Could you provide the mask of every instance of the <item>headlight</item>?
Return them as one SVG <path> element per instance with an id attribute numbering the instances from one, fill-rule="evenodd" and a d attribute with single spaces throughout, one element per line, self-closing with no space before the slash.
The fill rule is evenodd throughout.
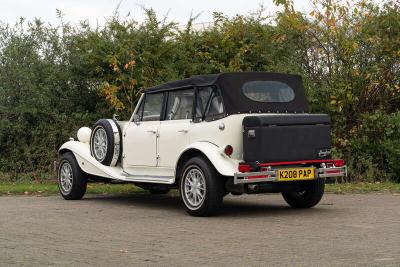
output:
<path id="1" fill-rule="evenodd" d="M 90 128 L 86 127 L 82 127 L 78 130 L 77 135 L 77 137 L 80 142 L 85 143 L 89 143 L 92 130 Z"/>

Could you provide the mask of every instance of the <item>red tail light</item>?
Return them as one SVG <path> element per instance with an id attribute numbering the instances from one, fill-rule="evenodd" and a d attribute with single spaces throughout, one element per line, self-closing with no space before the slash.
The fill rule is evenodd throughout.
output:
<path id="1" fill-rule="evenodd" d="M 341 170 L 328 170 L 323 173 L 327 174 L 337 174 L 341 173 Z"/>
<path id="2" fill-rule="evenodd" d="M 233 152 L 233 147 L 231 145 L 227 145 L 224 150 L 224 152 L 227 156 L 231 156 Z"/>
<path id="3" fill-rule="evenodd" d="M 345 161 L 341 159 L 336 159 L 338 160 L 334 160 L 333 162 L 336 168 L 337 167 L 341 167 L 345 165 Z"/>
<path id="4" fill-rule="evenodd" d="M 239 172 L 245 173 L 247 172 L 251 172 L 252 170 L 251 166 L 246 164 L 240 164 L 239 167 Z"/>

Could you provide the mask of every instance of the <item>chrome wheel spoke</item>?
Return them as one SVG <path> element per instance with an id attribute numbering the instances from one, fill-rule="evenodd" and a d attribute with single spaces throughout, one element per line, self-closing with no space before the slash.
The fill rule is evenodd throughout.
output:
<path id="1" fill-rule="evenodd" d="M 104 129 L 102 128 L 98 128 L 95 133 L 94 136 L 93 148 L 94 154 L 97 160 L 101 161 L 104 160 L 105 157 L 107 153 L 107 135 Z"/>
<path id="2" fill-rule="evenodd" d="M 68 161 L 64 161 L 61 166 L 60 171 L 59 177 L 60 187 L 63 192 L 67 194 L 71 191 L 73 183 L 73 177 L 72 168 L 69 162 Z"/>
<path id="3" fill-rule="evenodd" d="M 205 188 L 206 188 L 205 179 L 203 174 L 201 170 L 197 168 L 191 168 L 186 174 L 184 178 L 184 184 L 183 188 L 184 192 L 182 192 L 189 206 L 193 208 L 198 208 L 203 202 L 205 198 L 206 191 Z"/>

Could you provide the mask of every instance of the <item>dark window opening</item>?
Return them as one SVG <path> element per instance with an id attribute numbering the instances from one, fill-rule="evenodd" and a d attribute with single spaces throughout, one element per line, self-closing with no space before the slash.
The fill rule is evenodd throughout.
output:
<path id="1" fill-rule="evenodd" d="M 222 97 L 219 90 L 215 87 L 202 87 L 198 88 L 197 94 L 196 109 L 196 118 L 198 119 L 211 118 L 215 118 L 223 116 L 224 112 L 224 107 Z"/>
<path id="2" fill-rule="evenodd" d="M 178 90 L 169 92 L 167 108 L 166 113 L 166 120 L 179 120 L 192 119 L 192 115 L 194 98 L 194 89 L 189 89 L 187 90 Z"/>
<path id="3" fill-rule="evenodd" d="M 144 101 L 144 105 L 142 114 L 141 119 L 143 121 L 159 121 L 160 119 L 160 115 L 162 110 L 163 102 L 163 93 L 158 93 L 156 94 L 146 94 Z"/>

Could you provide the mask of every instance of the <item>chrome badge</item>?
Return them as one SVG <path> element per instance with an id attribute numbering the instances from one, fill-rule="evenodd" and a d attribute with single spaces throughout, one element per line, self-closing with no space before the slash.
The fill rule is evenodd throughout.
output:
<path id="1" fill-rule="evenodd" d="M 324 158 L 331 155 L 331 150 L 329 149 L 321 149 L 320 151 L 319 149 L 318 156 L 318 157 L 323 158 Z"/>
<path id="2" fill-rule="evenodd" d="M 256 133 L 254 129 L 252 130 L 248 130 L 248 135 L 247 133 L 248 137 L 249 138 L 255 138 L 256 137 Z"/>

